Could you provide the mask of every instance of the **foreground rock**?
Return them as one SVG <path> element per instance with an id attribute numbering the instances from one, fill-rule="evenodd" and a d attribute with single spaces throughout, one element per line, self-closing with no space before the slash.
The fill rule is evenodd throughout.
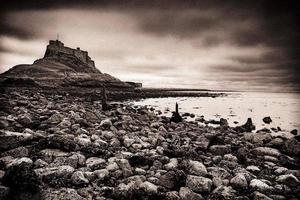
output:
<path id="1" fill-rule="evenodd" d="M 157 116 L 145 107 L 134 108 L 129 105 L 119 104 L 112 104 L 109 110 L 103 111 L 100 102 L 70 95 L 47 94 L 36 91 L 32 93 L 28 92 L 11 92 L 3 94 L 1 99 L 9 99 L 0 113 L 0 199 L 63 199 L 168 199 L 172 200 L 225 199 L 299 199 L 300 190 L 299 185 L 300 176 L 299 171 L 299 136 L 286 131 L 263 130 L 256 132 L 250 132 L 255 128 L 250 118 L 245 125 L 238 127 L 231 127 L 223 120 L 215 127 L 184 121 L 176 123 L 170 122 L 170 118 Z"/>

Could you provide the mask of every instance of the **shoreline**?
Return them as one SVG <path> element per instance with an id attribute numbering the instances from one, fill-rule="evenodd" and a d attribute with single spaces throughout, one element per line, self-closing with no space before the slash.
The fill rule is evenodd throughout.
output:
<path id="1" fill-rule="evenodd" d="M 184 200 L 195 199 L 256 199 L 260 198 L 285 199 L 299 199 L 300 160 L 300 137 L 298 133 L 291 133 L 284 131 L 270 132 L 261 130 L 257 132 L 252 129 L 251 124 L 243 125 L 238 128 L 228 126 L 224 120 L 216 127 L 199 125 L 195 122 L 184 121 L 179 123 L 170 123 L 170 118 L 156 115 L 144 107 L 136 109 L 131 106 L 123 104 L 113 104 L 110 110 L 102 111 L 100 101 L 92 98 L 87 101 L 87 96 L 62 95 L 51 91 L 45 93 L 34 90 L 23 90 L 1 93 L 2 102 L 0 116 L 0 185 L 1 189 L 0 197 L 7 198 L 17 198 L 24 196 L 41 199 L 73 199 L 77 200 L 90 199 L 180 199 Z"/>

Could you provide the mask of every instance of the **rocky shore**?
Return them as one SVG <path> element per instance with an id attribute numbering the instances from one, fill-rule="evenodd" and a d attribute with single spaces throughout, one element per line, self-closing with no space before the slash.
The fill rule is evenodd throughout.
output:
<path id="1" fill-rule="evenodd" d="M 249 120 L 244 126 L 236 127 L 229 127 L 223 119 L 216 128 L 208 125 L 199 125 L 197 121 L 191 122 L 170 123 L 170 118 L 156 115 L 145 107 L 136 108 L 120 103 L 111 105 L 111 109 L 107 111 L 102 110 L 100 101 L 69 95 L 53 94 L 19 91 L 0 94 L 0 199 L 44 199 L 55 200 L 62 199 L 66 200 L 97 199 L 158 199 L 181 200 L 216 199 L 238 199 L 242 200 L 255 199 L 274 199 L 281 200 L 300 199 L 300 187 L 300 137 L 297 131 L 290 132 L 278 130 L 263 130 L 255 131 Z"/>

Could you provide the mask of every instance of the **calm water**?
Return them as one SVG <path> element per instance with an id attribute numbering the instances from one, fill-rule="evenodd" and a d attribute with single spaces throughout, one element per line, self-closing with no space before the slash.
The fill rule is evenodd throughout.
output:
<path id="1" fill-rule="evenodd" d="M 175 108 L 175 103 L 178 102 L 179 106 L 179 111 L 182 113 L 188 112 L 196 115 L 196 117 L 203 115 L 206 120 L 213 119 L 220 119 L 221 117 L 226 118 L 231 126 L 241 125 L 245 123 L 248 117 L 251 117 L 257 129 L 276 127 L 278 126 L 285 130 L 300 129 L 300 93 L 259 93 L 245 92 L 243 93 L 228 93 L 228 96 L 215 98 L 201 97 L 189 97 L 167 98 L 150 98 L 132 103 L 135 105 L 142 106 L 146 105 L 162 111 L 162 115 L 171 116 L 172 112 Z M 270 116 L 272 120 L 271 124 L 264 124 L 262 120 L 265 116 Z M 234 121 L 240 122 L 234 125 Z M 190 117 L 186 120 L 192 120 Z"/>

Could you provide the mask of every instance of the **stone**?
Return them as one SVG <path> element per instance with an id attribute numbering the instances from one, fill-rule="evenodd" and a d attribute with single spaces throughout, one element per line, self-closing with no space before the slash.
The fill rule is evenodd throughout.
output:
<path id="1" fill-rule="evenodd" d="M 0 130 L 0 152 L 1 152 L 15 148 L 20 146 L 24 143 L 26 143 L 33 139 L 33 135 L 28 133 L 21 133 L 17 132 L 7 131 Z"/>
<path id="2" fill-rule="evenodd" d="M 255 191 L 254 193 L 253 200 L 272 200 L 274 199 L 270 198 L 264 194 L 263 194 L 259 192 Z"/>
<path id="3" fill-rule="evenodd" d="M 152 183 L 151 183 L 147 181 L 143 182 L 140 186 L 140 188 L 144 190 L 145 192 L 150 193 L 157 193 L 157 191 L 158 187 Z"/>
<path id="4" fill-rule="evenodd" d="M 3 157 L 6 156 L 11 156 L 15 158 L 26 157 L 30 156 L 29 155 L 29 152 L 27 148 L 22 146 L 20 147 L 18 147 L 5 152 L 1 154 Z"/>
<path id="5" fill-rule="evenodd" d="M 203 193 L 210 192 L 212 187 L 212 180 L 204 177 L 198 176 L 188 175 L 186 181 L 186 186 L 192 190 L 192 191 L 197 192 Z"/>
<path id="6" fill-rule="evenodd" d="M 245 124 L 241 126 L 245 131 L 246 132 L 252 132 L 250 131 L 255 130 L 256 127 L 255 126 L 253 123 L 251 118 L 248 118 Z"/>
<path id="7" fill-rule="evenodd" d="M 181 200 L 181 199 L 178 192 L 176 191 L 170 191 L 166 193 L 166 195 L 165 199 L 168 200 Z"/>
<path id="8" fill-rule="evenodd" d="M 159 184 L 162 186 L 171 190 L 179 190 L 180 187 L 185 186 L 186 178 L 185 172 L 178 170 L 175 171 L 171 170 L 159 177 Z"/>
<path id="9" fill-rule="evenodd" d="M 125 138 L 123 141 L 125 147 L 129 147 L 136 141 L 133 139 L 129 138 Z"/>
<path id="10" fill-rule="evenodd" d="M 77 192 L 75 189 L 67 188 L 54 189 L 52 188 L 48 188 L 42 192 L 41 199 L 44 200 L 85 200 L 85 198 L 81 197 Z"/>
<path id="11" fill-rule="evenodd" d="M 112 124 L 111 119 L 107 118 L 109 119 L 102 120 L 100 123 L 100 126 L 106 128 L 108 128 L 112 126 Z"/>
<path id="12" fill-rule="evenodd" d="M 298 134 L 298 130 L 297 129 L 293 129 L 291 132 L 291 134 L 296 135 Z"/>
<path id="13" fill-rule="evenodd" d="M 265 155 L 270 156 L 278 157 L 282 154 L 279 151 L 279 150 L 273 148 L 267 147 L 258 147 L 254 149 L 253 148 L 252 152 L 257 155 L 263 156 L 267 156 Z"/>
<path id="14" fill-rule="evenodd" d="M 109 171 L 106 169 L 101 169 L 99 170 L 95 170 L 93 173 L 96 175 L 98 179 L 103 180 L 109 176 Z"/>
<path id="15" fill-rule="evenodd" d="M 10 163 L 7 165 L 7 169 L 8 168 L 21 165 L 25 166 L 29 166 L 29 167 L 33 165 L 33 162 L 30 158 L 26 157 L 22 157 L 24 158 L 19 158 L 15 159 Z"/>
<path id="16" fill-rule="evenodd" d="M 290 155 L 295 156 L 300 156 L 300 136 L 296 136 L 296 137 L 289 139 L 284 142 L 283 151 Z"/>
<path id="17" fill-rule="evenodd" d="M 104 159 L 95 157 L 91 157 L 87 159 L 86 162 L 86 166 L 91 169 L 93 170 L 97 169 L 102 168 L 105 166 L 106 162 Z"/>
<path id="18" fill-rule="evenodd" d="M 182 200 L 202 200 L 204 199 L 201 195 L 194 192 L 190 189 L 187 187 L 181 187 L 179 191 L 179 195 L 181 199 Z"/>
<path id="19" fill-rule="evenodd" d="M 70 128 L 72 124 L 68 118 L 64 118 L 58 125 L 58 127 L 62 129 L 66 128 Z"/>
<path id="20" fill-rule="evenodd" d="M 61 166 L 57 167 L 49 167 L 36 169 L 34 170 L 37 175 L 45 182 L 53 186 L 62 186 L 66 185 L 69 181 L 72 175 L 75 170 L 73 167 L 69 166 Z"/>
<path id="21" fill-rule="evenodd" d="M 227 154 L 231 152 L 230 145 L 211 145 L 209 149 L 212 154 L 217 155 L 223 155 Z"/>
<path id="22" fill-rule="evenodd" d="M 281 175 L 275 180 L 278 182 L 286 185 L 290 187 L 295 187 L 300 185 L 300 182 L 297 177 L 292 174 L 284 174 L 286 175 Z"/>
<path id="23" fill-rule="evenodd" d="M 263 120 L 264 123 L 269 124 L 273 121 L 272 120 L 270 116 L 266 117 L 264 117 Z"/>
<path id="24" fill-rule="evenodd" d="M 249 166 L 247 166 L 246 169 L 247 171 L 252 172 L 259 172 L 260 171 L 259 167 L 251 165 Z"/>
<path id="25" fill-rule="evenodd" d="M 41 159 L 37 159 L 34 163 L 34 167 L 37 168 L 42 168 L 48 166 L 48 163 Z"/>
<path id="26" fill-rule="evenodd" d="M 4 186 L 0 185 L 0 199 L 6 200 L 4 199 L 9 199 L 9 190 L 10 192 L 9 188 Z"/>
<path id="27" fill-rule="evenodd" d="M 240 173 L 238 174 L 230 180 L 230 184 L 234 187 L 233 188 L 245 190 L 248 188 L 248 183 L 246 178 L 244 174 Z"/>
<path id="28" fill-rule="evenodd" d="M 257 179 L 252 179 L 254 180 L 251 180 L 250 184 L 250 188 L 251 188 L 258 191 L 263 192 L 269 192 L 274 190 L 274 188 L 270 186 L 261 180 Z"/>
<path id="29" fill-rule="evenodd" d="M 130 164 L 128 160 L 126 159 L 120 159 L 116 160 L 116 161 L 122 171 L 124 177 L 127 177 L 133 175 L 132 169 Z"/>
<path id="30" fill-rule="evenodd" d="M 118 170 L 119 168 L 118 164 L 115 162 L 113 162 L 109 164 L 106 166 L 106 169 L 110 172 Z"/>
<path id="31" fill-rule="evenodd" d="M 88 178 L 87 180 L 84 176 L 84 173 L 81 171 L 77 171 L 73 173 L 71 177 L 71 180 L 74 185 L 84 185 L 89 183 Z"/>
<path id="32" fill-rule="evenodd" d="M 224 185 L 220 186 L 213 190 L 211 194 L 209 195 L 209 199 L 219 199 L 228 200 L 235 199 L 236 193 L 236 191 L 229 186 L 222 186 Z"/>
<path id="33" fill-rule="evenodd" d="M 194 175 L 203 176 L 207 174 L 207 170 L 205 166 L 203 165 L 204 164 L 198 161 L 189 160 L 189 172 Z"/>
<path id="34" fill-rule="evenodd" d="M 169 170 L 177 168 L 178 164 L 178 160 L 175 158 L 171 158 L 169 162 L 170 163 L 165 164 L 164 167 L 166 170 Z"/>

